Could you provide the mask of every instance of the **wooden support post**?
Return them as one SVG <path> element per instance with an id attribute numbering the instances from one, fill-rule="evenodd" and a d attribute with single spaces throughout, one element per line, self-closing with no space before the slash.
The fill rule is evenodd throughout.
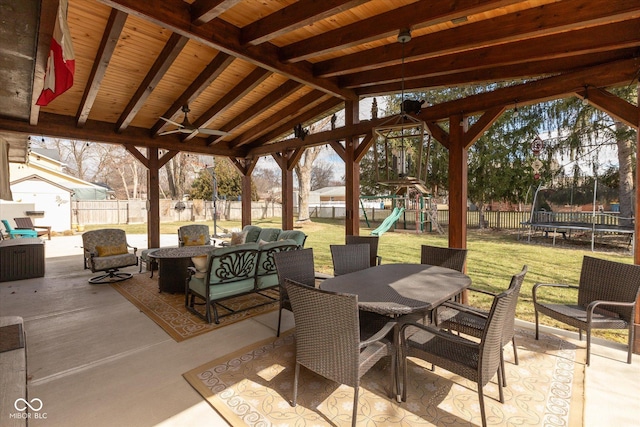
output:
<path id="1" fill-rule="evenodd" d="M 251 182 L 251 173 L 242 175 L 242 198 L 241 202 L 242 216 L 241 222 L 243 227 L 251 224 L 252 218 L 252 202 L 251 197 L 252 193 Z"/>
<path id="2" fill-rule="evenodd" d="M 159 199 L 160 195 L 159 188 L 159 170 L 160 166 L 158 148 L 147 148 L 148 172 L 148 180 L 147 187 L 148 191 L 147 210 L 147 222 L 148 248 L 160 248 L 160 216 Z"/>
<path id="3" fill-rule="evenodd" d="M 467 123 L 467 119 L 462 115 L 458 115 L 450 117 L 449 152 L 449 164 L 448 168 L 449 184 L 449 246 L 453 248 L 466 248 L 467 226 L 467 195 L 468 151 L 464 143 L 464 133 Z"/>
<path id="4" fill-rule="evenodd" d="M 359 199 L 360 195 L 359 188 L 359 179 L 360 171 L 359 164 L 356 158 L 356 151 L 359 140 L 358 137 L 348 137 L 345 141 L 345 175 L 346 179 L 345 198 L 346 213 L 345 224 L 345 235 L 359 235 Z M 359 122 L 359 103 L 356 101 L 347 101 L 345 104 L 345 126 L 349 126 Z"/>
<path id="5" fill-rule="evenodd" d="M 282 230 L 293 230 L 293 169 L 286 168 L 282 168 L 282 186 L 281 190 L 282 194 Z"/>

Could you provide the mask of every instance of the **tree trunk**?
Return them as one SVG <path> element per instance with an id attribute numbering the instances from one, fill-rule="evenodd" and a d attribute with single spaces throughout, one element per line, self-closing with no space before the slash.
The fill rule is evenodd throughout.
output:
<path id="1" fill-rule="evenodd" d="M 618 158 L 619 162 L 619 189 L 620 217 L 619 224 L 622 226 L 631 226 L 633 222 L 631 218 L 634 216 L 633 207 L 633 199 L 634 187 L 632 166 L 633 162 L 633 151 L 632 142 L 629 138 L 619 137 L 625 134 L 621 129 L 625 126 L 619 122 L 615 123 L 616 130 Z"/>
<path id="2" fill-rule="evenodd" d="M 309 200 L 309 196 L 311 188 L 311 174 L 314 162 L 318 156 L 321 150 L 321 147 L 311 147 L 306 149 L 304 155 L 295 167 L 296 174 L 298 178 L 299 198 L 298 220 L 303 221 L 310 220 Z"/>

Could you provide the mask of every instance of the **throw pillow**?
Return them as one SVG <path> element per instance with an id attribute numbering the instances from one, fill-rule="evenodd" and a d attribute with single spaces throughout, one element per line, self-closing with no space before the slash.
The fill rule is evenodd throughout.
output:
<path id="1" fill-rule="evenodd" d="M 262 246 L 270 242 L 261 239 L 258 243 L 259 246 Z"/>
<path id="2" fill-rule="evenodd" d="M 233 232 L 231 238 L 230 245 L 237 245 L 244 244 L 247 234 L 246 232 Z"/>
<path id="3" fill-rule="evenodd" d="M 205 237 L 204 235 L 200 235 L 196 238 L 184 235 L 184 245 L 187 246 L 201 246 L 205 244 Z"/>
<path id="4" fill-rule="evenodd" d="M 192 257 L 191 259 L 196 269 L 196 272 L 194 276 L 201 279 L 205 277 L 207 271 L 208 263 L 208 256 L 206 255 L 200 255 L 202 256 Z"/>
<path id="5" fill-rule="evenodd" d="M 115 255 L 119 255 L 128 253 L 127 247 L 125 243 L 118 245 L 114 245 L 96 246 L 96 250 L 99 257 L 111 256 Z"/>

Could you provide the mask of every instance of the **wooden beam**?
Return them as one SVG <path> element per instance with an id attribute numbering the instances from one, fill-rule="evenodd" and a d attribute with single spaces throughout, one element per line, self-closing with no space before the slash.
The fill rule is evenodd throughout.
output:
<path id="1" fill-rule="evenodd" d="M 421 60 L 477 48 L 490 46 L 577 29 L 637 17 L 640 10 L 640 3 L 633 0 L 614 1 L 608 0 L 569 0 L 541 6 L 480 21 L 414 38 L 405 44 L 404 53 L 405 61 Z M 396 42 L 363 51 L 330 59 L 314 64 L 314 74 L 321 77 L 331 77 L 356 72 L 360 72 L 386 66 L 400 64 L 402 59 L 402 51 Z"/>
<path id="2" fill-rule="evenodd" d="M 80 127 L 84 126 L 88 118 L 96 97 L 98 93 L 108 66 L 115 49 L 121 33 L 124 27 L 127 18 L 126 14 L 118 10 L 112 9 L 98 50 L 80 103 L 76 115 L 77 125 Z"/>
<path id="3" fill-rule="evenodd" d="M 190 5 L 192 21 L 194 25 L 201 25 L 206 23 L 217 17 L 229 9 L 242 2 L 244 0 L 196 0 Z"/>
<path id="4" fill-rule="evenodd" d="M 450 148 L 450 142 L 449 133 L 444 130 L 437 122 L 432 121 L 428 121 L 426 124 L 429 131 L 434 138 L 443 146 L 448 149 Z"/>
<path id="5" fill-rule="evenodd" d="M 632 20 L 563 33 L 527 39 L 495 46 L 483 47 L 467 51 L 465 55 L 451 54 L 428 59 L 415 61 L 400 65 L 388 66 L 341 76 L 339 80 L 341 86 L 349 88 L 393 82 L 400 82 L 403 78 L 409 80 L 450 73 L 477 70 L 512 64 L 525 63 L 536 60 L 555 59 L 589 53 L 604 52 L 613 50 L 640 46 L 640 18 Z"/>
<path id="6" fill-rule="evenodd" d="M 359 235 L 359 220 L 360 178 L 360 165 L 356 158 L 356 151 L 358 147 L 359 138 L 353 136 L 346 139 L 345 144 L 345 179 L 346 183 L 345 200 L 345 235 Z M 351 126 L 359 122 L 359 102 L 347 101 L 345 104 L 345 127 Z"/>
<path id="7" fill-rule="evenodd" d="M 465 149 L 469 149 L 499 117 L 505 111 L 505 106 L 498 106 L 487 111 L 465 132 L 462 136 L 462 143 Z"/>
<path id="8" fill-rule="evenodd" d="M 225 94 L 217 102 L 201 115 L 198 119 L 193 122 L 194 127 L 199 128 L 206 128 L 213 122 L 218 115 L 230 108 L 249 92 L 250 92 L 272 74 L 271 72 L 260 68 L 255 68 L 252 72 L 239 83 Z M 198 132 L 194 132 L 183 137 L 182 140 L 187 141 L 195 137 Z"/>
<path id="9" fill-rule="evenodd" d="M 126 129 L 142 107 L 145 102 L 184 47 L 189 39 L 179 34 L 173 33 L 170 37 L 162 51 L 141 83 L 133 96 L 116 123 L 116 131 L 121 132 Z"/>
<path id="10" fill-rule="evenodd" d="M 182 143 L 177 135 L 169 135 L 158 138 L 151 138 L 147 129 L 130 126 L 125 133 L 115 133 L 113 123 L 88 120 L 83 128 L 77 128 L 74 116 L 66 116 L 48 113 L 40 113 L 38 126 L 33 126 L 26 122 L 0 117 L 0 130 L 22 133 L 26 135 L 31 135 L 35 134 L 66 139 L 74 139 L 87 141 L 145 147 L 198 153 L 202 154 L 226 156 L 243 157 L 247 154 L 247 150 L 242 148 L 232 148 L 226 143 L 221 143 L 214 146 L 209 146 L 204 138 L 195 138 L 188 144 Z"/>
<path id="11" fill-rule="evenodd" d="M 192 25 L 189 4 L 182 0 L 159 0 L 152 2 L 142 2 L 138 0 L 96 0 L 101 3 L 154 23 L 212 48 L 229 54 L 272 72 L 276 72 L 313 88 L 343 99 L 358 99 L 352 90 L 340 88 L 334 80 L 316 78 L 312 72 L 310 64 L 303 63 L 297 64 L 285 64 L 280 61 L 280 48 L 270 43 L 264 43 L 258 46 L 245 46 L 240 43 L 240 29 L 218 17 L 205 24 L 198 26 Z"/>
<path id="12" fill-rule="evenodd" d="M 336 154 L 344 161 L 346 161 L 346 151 L 344 146 L 340 142 L 336 140 L 331 140 L 333 141 L 329 141 L 329 145 L 333 148 Z"/>
<path id="13" fill-rule="evenodd" d="M 194 100 L 215 81 L 226 68 L 232 63 L 235 58 L 225 53 L 219 52 L 198 76 L 178 98 L 174 102 L 162 116 L 169 119 L 175 119 L 175 116 L 180 113 L 183 105 L 188 105 Z M 160 118 L 151 128 L 151 134 L 158 134 L 167 126 L 167 122 Z"/>
<path id="14" fill-rule="evenodd" d="M 638 213 L 640 213 L 640 127 L 640 82 L 636 82 L 638 95 L 637 99 L 636 116 L 636 124 L 635 128 L 639 131 L 636 132 L 636 172 L 635 195 L 635 211 L 636 215 L 634 241 L 634 262 L 636 265 L 640 265 L 640 222 L 638 219 Z M 640 299 L 638 299 L 635 310 L 634 333 L 633 352 L 636 354 L 640 354 Z"/>
<path id="15" fill-rule="evenodd" d="M 517 85 L 497 89 L 492 92 L 470 96 L 462 99 L 447 102 L 424 108 L 417 117 L 425 122 L 441 120 L 446 117 L 463 112 L 467 115 L 472 115 L 480 113 L 497 106 L 508 105 L 517 99 L 519 104 L 530 104 L 575 93 L 581 90 L 586 86 L 593 87 L 606 87 L 630 82 L 634 80 L 640 67 L 640 58 L 633 58 L 579 70 L 575 72 L 563 74 Z"/>
<path id="16" fill-rule="evenodd" d="M 449 183 L 449 247 L 466 249 L 467 243 L 467 204 L 468 182 L 468 150 L 464 147 L 463 136 L 468 122 L 465 117 L 459 114 L 450 117 L 449 121 L 450 137 L 449 160 L 449 171 L 448 169 Z"/>
<path id="17" fill-rule="evenodd" d="M 137 147 L 135 147 L 124 145 L 125 150 L 129 152 L 131 154 L 144 166 L 148 169 L 149 167 L 149 161 L 147 157 L 141 153 Z M 146 150 L 150 152 L 150 149 Z"/>
<path id="18" fill-rule="evenodd" d="M 605 52 L 590 53 L 571 57 L 552 59 L 546 59 L 523 63 L 493 66 L 477 70 L 450 73 L 405 81 L 404 86 L 405 91 L 421 91 L 426 88 L 447 87 L 459 85 L 472 84 L 492 83 L 498 81 L 539 78 L 556 74 L 570 72 L 585 68 L 640 56 L 640 48 L 629 48 Z M 367 86 L 356 89 L 356 93 L 362 97 L 366 96 L 385 95 L 395 92 L 400 92 L 402 87 L 401 81 Z"/>
<path id="19" fill-rule="evenodd" d="M 358 145 L 355 151 L 354 156 L 355 161 L 359 163 L 365 155 L 374 142 L 373 133 L 368 133 Z"/>
<path id="20" fill-rule="evenodd" d="M 230 142 L 230 147 L 238 147 L 253 141 L 259 136 L 271 130 L 289 118 L 294 116 L 306 107 L 316 104 L 326 97 L 324 93 L 317 90 L 313 90 L 280 110 L 278 113 L 272 115 L 264 120 L 258 125 L 248 130 Z"/>
<path id="21" fill-rule="evenodd" d="M 281 59 L 286 62 L 294 62 L 308 59 L 312 57 L 355 46 L 371 41 L 396 35 L 400 29 L 405 28 L 417 29 L 444 23 L 459 17 L 479 13 L 518 2 L 514 0 L 461 0 L 446 2 L 434 2 L 430 0 L 422 0 L 393 10 L 388 12 L 379 14 L 336 29 L 286 46 L 281 49 Z"/>
<path id="22" fill-rule="evenodd" d="M 587 87 L 582 91 L 576 93 L 577 96 L 587 101 L 608 114 L 615 119 L 633 128 L 638 129 L 637 118 L 637 107 L 629 102 L 620 98 L 606 90 L 598 88 L 591 88 Z"/>
<path id="23" fill-rule="evenodd" d="M 313 23 L 350 9 L 370 0 L 325 0 L 321 1 L 311 0 L 300 0 L 292 4 L 260 19 L 244 27 L 241 32 L 241 44 L 246 44 L 255 45 L 269 41 L 275 38 Z"/>
<path id="24" fill-rule="evenodd" d="M 271 107 L 278 103 L 302 87 L 300 83 L 292 80 L 288 80 L 259 101 L 253 104 L 251 108 L 236 116 L 235 118 L 219 128 L 222 131 L 227 132 L 231 132 L 250 120 L 266 111 Z M 208 141 L 211 145 L 222 140 L 224 136 L 209 136 Z"/>
<path id="25" fill-rule="evenodd" d="M 160 248 L 160 216 L 159 197 L 160 193 L 159 172 L 160 167 L 158 157 L 158 148 L 148 148 L 148 180 L 147 184 L 148 190 L 147 223 L 148 248 Z"/>

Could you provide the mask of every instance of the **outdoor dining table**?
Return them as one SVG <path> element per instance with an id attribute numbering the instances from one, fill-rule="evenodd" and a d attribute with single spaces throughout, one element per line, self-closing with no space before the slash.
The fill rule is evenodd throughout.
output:
<path id="1" fill-rule="evenodd" d="M 459 271 L 442 267 L 423 264 L 384 264 L 327 279 L 320 283 L 320 289 L 331 291 L 358 295 L 358 308 L 362 310 L 388 316 L 397 322 L 394 331 L 394 340 L 399 357 L 400 351 L 399 338 L 399 331 L 403 316 L 418 312 L 422 313 L 434 309 L 441 304 L 457 295 L 471 285 L 471 278 Z M 399 371 L 396 371 L 396 389 L 398 402 L 400 400 Z"/>
<path id="2" fill-rule="evenodd" d="M 191 257 L 206 255 L 216 248 L 211 245 L 205 245 L 203 246 L 189 246 L 165 248 L 160 248 L 153 251 L 149 252 L 148 257 L 157 260 L 159 265 L 158 278 L 159 292 L 181 293 L 185 293 L 185 281 L 188 276 L 188 268 L 191 264 Z"/>

